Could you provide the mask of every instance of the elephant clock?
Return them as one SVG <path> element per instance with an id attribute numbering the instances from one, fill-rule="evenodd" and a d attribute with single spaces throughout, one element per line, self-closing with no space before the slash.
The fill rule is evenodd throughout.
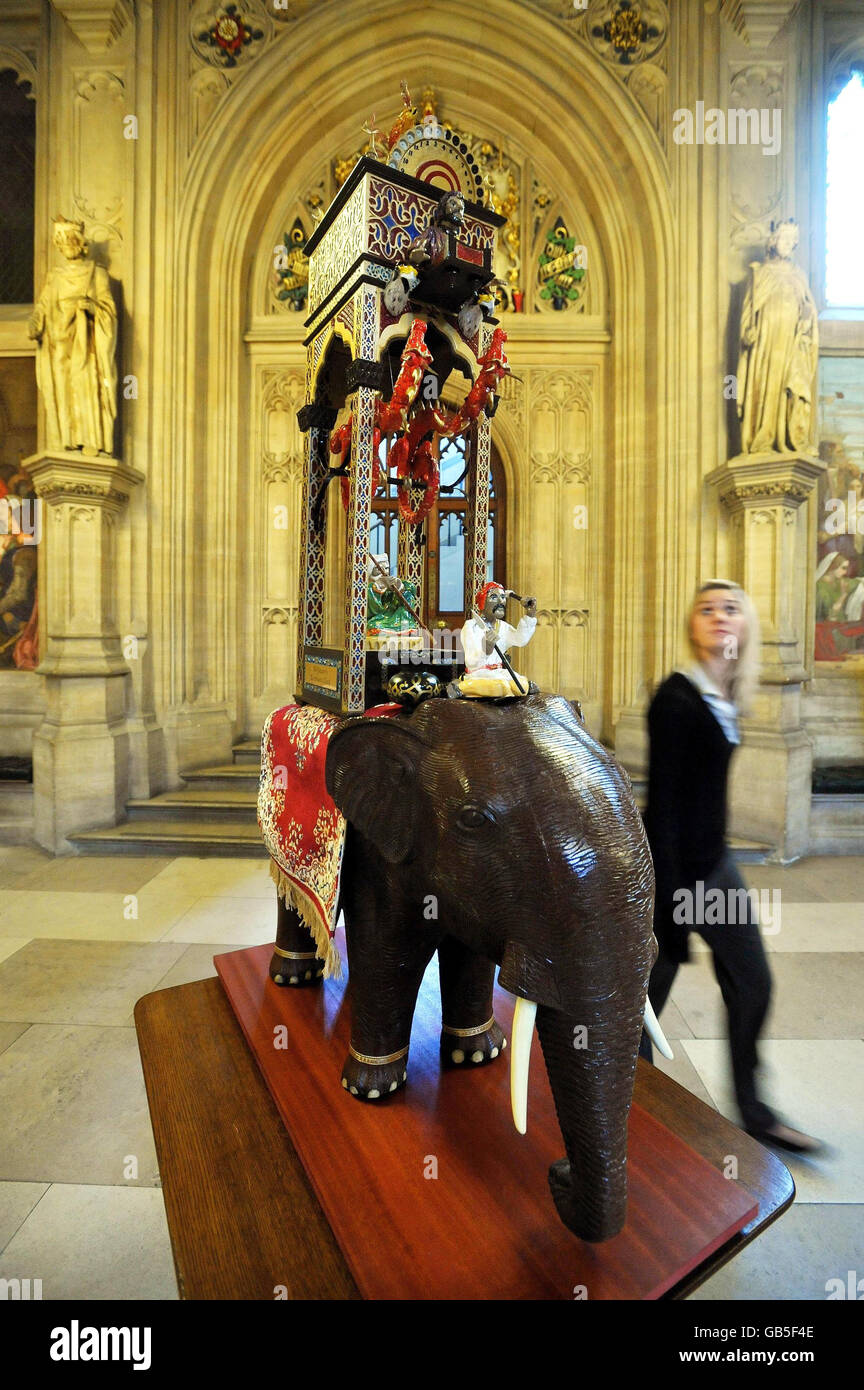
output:
<path id="1" fill-rule="evenodd" d="M 306 398 L 297 420 L 306 437 L 300 514 L 297 703 L 271 715 L 264 728 L 259 816 L 280 892 L 278 934 L 269 974 L 277 986 L 314 986 L 334 965 L 332 934 L 340 907 L 344 912 L 350 972 L 351 1040 L 341 1082 L 357 1101 L 382 1105 L 407 1082 L 412 1014 L 426 967 L 437 951 L 442 1002 L 441 1061 L 445 1067 L 498 1064 L 507 1043 L 493 1012 L 493 978 L 518 998 L 510 1053 L 514 1118 L 524 1132 L 529 1055 L 535 1018 L 567 1154 L 549 1170 L 553 1199 L 564 1224 L 585 1241 L 606 1241 L 625 1221 L 627 1125 L 655 942 L 652 933 L 653 874 L 647 842 L 626 775 L 586 730 L 577 709 L 562 696 L 543 694 L 509 665 L 506 647 L 524 645 L 536 621 L 534 599 L 516 631 L 502 621 L 505 597 L 487 583 L 491 427 L 507 365 L 504 332 L 492 315 L 495 241 L 505 219 L 486 205 L 482 177 L 463 145 L 427 111 L 420 121 L 404 88 L 405 109 L 392 130 L 387 154 L 359 159 L 310 239 Z M 397 564 L 403 604 L 423 634 L 423 517 L 439 486 L 436 440 L 465 435 L 464 524 L 465 589 L 480 605 L 463 630 L 467 674 L 429 670 L 427 698 L 410 708 L 380 707 L 382 662 L 368 642 L 367 583 L 374 494 L 385 471 L 395 468 L 399 515 Z M 338 476 L 347 513 L 338 547 L 327 541 L 326 486 Z M 455 412 L 439 398 L 450 375 L 460 373 L 473 384 Z M 424 694 L 413 651 L 406 684 Z M 438 901 L 435 919 L 423 914 L 431 895 Z M 573 1046 L 576 1029 L 586 1029 L 587 1046 Z M 327 631 L 342 633 L 342 645 L 326 644 Z"/>

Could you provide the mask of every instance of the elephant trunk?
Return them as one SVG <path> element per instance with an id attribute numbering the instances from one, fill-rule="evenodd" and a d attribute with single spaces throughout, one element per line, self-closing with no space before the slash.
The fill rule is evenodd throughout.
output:
<path id="1" fill-rule="evenodd" d="M 627 1199 L 627 1129 L 642 1018 L 604 1020 L 599 1006 L 580 1018 L 540 1004 L 536 1021 L 567 1156 L 549 1168 L 550 1189 L 562 1222 L 577 1236 L 587 1241 L 600 1242 L 615 1236 L 625 1224 Z M 607 999 L 604 1012 L 613 1014 Z"/>

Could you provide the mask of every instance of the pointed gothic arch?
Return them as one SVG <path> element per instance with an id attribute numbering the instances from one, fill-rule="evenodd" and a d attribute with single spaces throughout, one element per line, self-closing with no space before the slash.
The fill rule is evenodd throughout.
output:
<path id="1" fill-rule="evenodd" d="M 408 34 L 393 27 L 391 6 L 382 0 L 355 16 L 352 7 L 325 3 L 271 47 L 234 84 L 193 150 L 178 210 L 173 279 L 187 288 L 177 304 L 162 371 L 176 397 L 172 432 L 154 452 L 172 463 L 174 493 L 190 503 L 172 510 L 170 545 L 183 559 L 184 579 L 157 620 L 171 651 L 173 633 L 186 635 L 181 658 L 157 671 L 161 703 L 203 703 L 237 717 L 236 673 L 242 664 L 237 600 L 224 577 L 236 573 L 245 480 L 240 466 L 249 442 L 249 366 L 242 352 L 255 271 L 274 210 L 287 187 L 311 182 L 324 152 L 346 142 L 358 128 L 357 113 L 389 108 L 406 71 L 446 92 L 453 117 L 478 130 L 492 112 L 496 128 L 548 150 L 562 196 L 587 211 L 606 277 L 608 314 L 577 330 L 606 360 L 602 442 L 604 599 L 610 606 L 608 627 L 632 635 L 629 643 L 596 655 L 609 677 L 603 701 L 610 717 L 635 699 L 655 655 L 645 634 L 643 592 L 627 576 L 646 573 L 682 544 L 671 499 L 678 495 L 675 409 L 666 402 L 674 328 L 668 310 L 675 245 L 667 159 L 653 129 L 602 59 L 575 45 L 562 52 L 557 29 L 541 15 L 512 0 L 488 0 L 480 23 L 453 0 L 417 14 Z M 514 325 L 511 357 L 542 364 L 550 343 L 527 317 Z M 634 459 L 655 460 L 650 507 Z M 515 542 L 524 546 L 529 527 L 517 504 L 510 512 Z M 226 557 L 223 577 L 213 573 L 213 554 Z M 321 39 L 332 8 L 331 42 Z M 599 564 L 602 543 L 591 538 Z"/>

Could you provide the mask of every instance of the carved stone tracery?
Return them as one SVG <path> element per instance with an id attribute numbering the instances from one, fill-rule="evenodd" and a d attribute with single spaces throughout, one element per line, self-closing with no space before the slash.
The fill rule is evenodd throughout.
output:
<path id="1" fill-rule="evenodd" d="M 13 45 L 5 44 L 0 44 L 0 70 L 12 70 L 16 75 L 18 85 L 25 86 L 25 96 L 31 99 L 36 99 L 37 77 L 35 55 Z"/>
<path id="2" fill-rule="evenodd" d="M 771 221 L 778 217 L 782 206 L 784 166 L 781 154 L 765 157 L 761 143 L 729 145 L 728 152 L 730 182 L 731 246 L 741 254 L 744 265 L 751 258 L 756 248 L 763 246 L 769 234 Z M 781 118 L 785 118 L 785 73 L 780 64 L 752 63 L 742 66 L 736 65 L 730 76 L 729 107 L 733 109 L 778 111 Z"/>

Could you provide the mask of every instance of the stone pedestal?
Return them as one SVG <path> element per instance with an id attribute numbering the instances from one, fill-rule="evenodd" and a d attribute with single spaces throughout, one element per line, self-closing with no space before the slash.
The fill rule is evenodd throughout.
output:
<path id="1" fill-rule="evenodd" d="M 801 723 L 801 685 L 810 675 L 807 669 L 807 625 L 812 619 L 815 554 L 811 509 L 805 506 L 826 466 L 818 457 L 805 454 L 771 454 L 737 456 L 707 477 L 729 519 L 729 572 L 754 599 L 762 627 L 762 666 L 760 688 L 752 716 L 743 722 L 744 742 L 733 764 L 730 808 L 732 833 L 770 842 L 783 860 L 797 857 L 808 849 L 813 747 Z"/>
<path id="2" fill-rule="evenodd" d="M 116 823 L 122 815 L 128 794 L 129 744 L 126 710 L 130 671 L 123 654 L 116 614 L 116 525 L 134 486 L 143 481 L 142 473 L 109 456 L 86 456 L 77 451 L 49 450 L 24 460 L 41 502 L 40 595 L 43 658 L 37 671 L 45 678 L 46 717 L 33 738 L 34 786 L 34 832 L 37 842 L 55 853 L 69 850 L 68 834 L 88 828 Z"/>

